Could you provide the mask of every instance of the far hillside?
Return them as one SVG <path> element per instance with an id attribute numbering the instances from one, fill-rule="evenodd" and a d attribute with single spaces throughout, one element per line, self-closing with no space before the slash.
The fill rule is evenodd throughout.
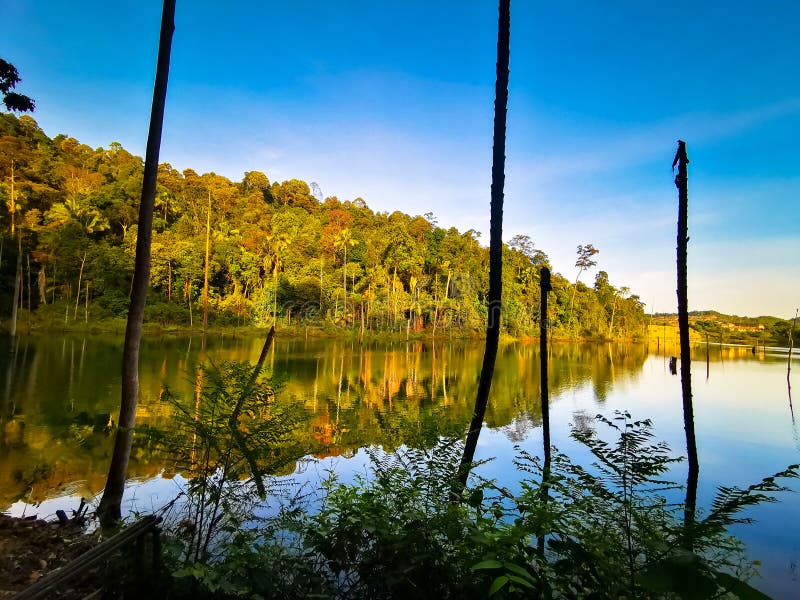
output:
<path id="1" fill-rule="evenodd" d="M 733 315 L 729 315 L 715 311 L 691 311 L 689 315 L 689 321 L 693 336 L 705 340 L 707 335 L 709 340 L 715 342 L 753 344 L 768 344 L 785 346 L 789 344 L 790 336 L 793 326 L 792 320 L 787 320 L 772 316 L 744 317 Z M 651 335 L 656 335 L 658 326 L 677 327 L 677 314 L 663 313 L 655 313 L 651 321 Z M 795 340 L 799 334 L 795 333 Z"/>

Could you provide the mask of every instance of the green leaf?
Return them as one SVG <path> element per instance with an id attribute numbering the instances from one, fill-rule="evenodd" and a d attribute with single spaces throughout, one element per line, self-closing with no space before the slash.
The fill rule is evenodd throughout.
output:
<path id="1" fill-rule="evenodd" d="M 472 571 L 488 569 L 497 569 L 502 567 L 503 565 L 500 561 L 494 560 L 486 560 L 472 566 L 471 569 Z"/>
<path id="2" fill-rule="evenodd" d="M 490 588 L 488 596 L 491 596 L 498 592 L 501 589 L 509 582 L 509 577 L 504 575 L 496 578 L 493 582 Z"/>
<path id="3" fill-rule="evenodd" d="M 533 584 L 529 581 L 521 577 L 514 575 L 506 575 L 512 581 L 529 589 L 533 589 Z"/>
<path id="4" fill-rule="evenodd" d="M 527 570 L 520 566 L 512 563 L 503 563 L 506 570 L 510 571 L 530 581 L 535 581 L 534 577 L 530 574 Z"/>

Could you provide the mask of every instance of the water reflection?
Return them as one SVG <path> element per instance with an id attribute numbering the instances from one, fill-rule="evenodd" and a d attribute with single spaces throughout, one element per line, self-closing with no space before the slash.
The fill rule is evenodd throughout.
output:
<path id="1" fill-rule="evenodd" d="M 360 447 L 376 444 L 392 450 L 402 444 L 429 444 L 439 435 L 461 435 L 469 421 L 482 355 L 480 344 L 445 342 L 376 343 L 361 345 L 354 342 L 322 340 L 278 340 L 270 353 L 267 372 L 280 382 L 279 398 L 304 408 L 309 416 L 295 434 L 313 456 L 351 455 Z M 121 343 L 117 338 L 93 337 L 0 339 L 0 373 L 4 373 L 0 451 L 0 503 L 4 508 L 21 497 L 33 503 L 68 491 L 91 495 L 101 490 L 113 443 L 109 426 L 119 407 Z M 202 364 L 230 360 L 257 360 L 261 339 L 227 337 L 205 339 L 170 337 L 142 341 L 140 377 L 141 399 L 137 412 L 138 426 L 169 429 L 174 408 L 159 399 L 165 387 L 184 399 L 196 399 Z M 514 343 L 501 347 L 486 420 L 489 427 L 502 430 L 510 440 L 519 441 L 541 422 L 538 348 L 533 344 Z M 550 391 L 553 397 L 583 384 L 590 384 L 601 402 L 616 383 L 636 377 L 648 353 L 644 345 L 555 345 L 551 349 Z M 129 477 L 141 478 L 154 477 L 167 466 L 148 436 L 136 437 Z"/>
<path id="2" fill-rule="evenodd" d="M 277 340 L 270 353 L 267 372 L 280 382 L 279 399 L 303 407 L 309 417 L 296 432 L 298 442 L 316 457 L 351 455 L 361 446 L 380 445 L 390 450 L 402 444 L 428 444 L 441 435 L 461 435 L 469 421 L 482 358 L 480 344 L 448 342 L 358 343 L 336 340 Z M 121 345 L 119 338 L 94 337 L 0 339 L 0 371 L 3 375 L 0 438 L 0 503 L 3 508 L 21 498 L 34 502 L 76 489 L 89 496 L 102 489 L 113 440 L 108 431 L 119 406 Z M 165 430 L 171 427 L 173 407 L 159 399 L 166 386 L 181 399 L 197 399 L 203 373 L 199 365 L 227 360 L 257 360 L 261 339 L 228 336 L 215 338 L 168 337 L 144 340 L 141 353 L 141 398 L 137 413 L 137 425 Z M 636 381 L 650 352 L 661 350 L 665 370 L 671 348 L 632 344 L 553 344 L 550 349 L 550 394 L 553 399 L 590 388 L 599 409 L 614 390 Z M 516 443 L 525 439 L 531 429 L 541 425 L 539 361 L 537 344 L 515 343 L 501 346 L 485 423 Z M 786 360 L 786 351 L 766 348 L 753 355 L 749 347 L 710 345 L 695 346 L 695 352 L 706 361 L 710 380 L 725 374 L 725 361 L 743 360 L 775 363 Z M 128 476 L 138 478 L 154 477 L 168 466 L 149 437 L 138 435 Z M 797 444 L 797 426 L 792 418 L 794 438 Z"/>
<path id="3" fill-rule="evenodd" d="M 303 408 L 308 417 L 296 431 L 296 444 L 318 458 L 357 456 L 353 461 L 339 460 L 336 472 L 363 463 L 360 447 L 378 443 L 389 450 L 401 444 L 426 444 L 442 434 L 462 435 L 471 417 L 483 350 L 480 343 L 430 342 L 364 344 L 327 340 L 279 340 L 268 355 L 268 372 L 282 383 L 277 398 Z M 120 393 L 121 339 L 96 336 L 88 337 L 0 339 L 0 506 L 4 509 L 19 498 L 35 502 L 61 495 L 94 495 L 104 486 L 113 443 L 108 420 L 117 415 Z M 704 474 L 697 505 L 707 505 L 717 484 L 746 486 L 799 460 L 800 439 L 791 408 L 787 406 L 786 349 L 724 346 L 713 344 L 694 346 L 696 417 L 700 458 Z M 657 435 L 679 452 L 683 445 L 679 378 L 670 375 L 668 365 L 677 348 L 661 341 L 651 344 L 551 344 L 549 380 L 553 444 L 584 465 L 592 460 L 583 449 L 569 441 L 569 423 L 590 425 L 596 413 L 612 414 L 615 409 L 629 409 L 636 418 L 652 417 Z M 515 475 L 512 464 L 514 442 L 533 452 L 541 451 L 540 434 L 530 435 L 541 423 L 538 343 L 513 343 L 501 347 L 485 421 L 491 429 L 483 432 L 477 458 L 498 457 L 483 473 L 510 485 Z M 167 337 L 142 341 L 138 424 L 168 430 L 173 424 L 173 407 L 158 399 L 165 385 L 197 411 L 198 387 L 206 375 L 197 366 L 227 360 L 257 360 L 263 338 L 217 338 Z M 741 533 L 755 551 L 753 558 L 775 559 L 763 567 L 765 580 L 784 581 L 787 561 L 798 559 L 800 532 L 793 516 L 798 503 L 788 500 L 754 515 L 760 525 Z M 156 439 L 143 433 L 136 435 L 129 475 L 173 494 L 175 469 L 165 461 Z M 295 467 L 295 477 L 309 466 L 307 459 Z"/>

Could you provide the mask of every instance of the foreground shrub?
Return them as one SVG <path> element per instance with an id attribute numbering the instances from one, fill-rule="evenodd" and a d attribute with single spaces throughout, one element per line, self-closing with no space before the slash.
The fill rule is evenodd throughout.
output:
<path id="1" fill-rule="evenodd" d="M 618 412 L 611 420 L 598 415 L 596 427 L 610 431 L 616 439 L 607 442 L 594 427 L 574 427 L 572 435 L 592 452 L 594 463 L 582 467 L 556 451 L 547 470 L 534 455 L 518 448 L 519 493 L 473 473 L 469 487 L 456 497 L 453 492 L 462 449 L 460 440 L 440 439 L 427 449 L 404 448 L 392 454 L 371 450 L 371 473 L 344 484 L 331 475 L 319 495 L 299 496 L 268 475 L 283 461 L 301 456 L 302 450 L 292 446 L 291 433 L 298 416 L 275 400 L 275 388 L 249 366 L 226 363 L 219 369 L 209 369 L 197 400 L 182 407 L 184 427 L 173 452 L 192 468 L 182 518 L 175 520 L 169 545 L 173 575 L 168 592 L 174 598 L 326 598 L 345 599 L 522 597 L 527 598 L 670 598 L 693 599 L 766 597 L 745 582 L 756 573 L 753 564 L 745 560 L 742 544 L 727 533 L 727 526 L 748 521 L 740 511 L 758 503 L 775 501 L 775 493 L 786 490 L 777 480 L 798 477 L 798 464 L 745 489 L 721 487 L 708 512 L 686 525 L 679 486 L 663 478 L 677 460 L 665 444 L 655 441 L 651 422 Z"/>

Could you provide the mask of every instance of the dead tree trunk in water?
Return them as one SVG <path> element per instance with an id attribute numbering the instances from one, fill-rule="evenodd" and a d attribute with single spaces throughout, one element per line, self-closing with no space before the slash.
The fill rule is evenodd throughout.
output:
<path id="1" fill-rule="evenodd" d="M 544 468 L 546 477 L 549 471 L 551 459 L 550 424 L 549 413 L 549 390 L 548 367 L 548 330 L 549 322 L 547 314 L 548 310 L 548 293 L 552 290 L 551 283 L 551 274 L 549 268 L 543 267 L 540 272 L 541 305 L 540 328 L 540 369 L 541 391 L 541 404 L 543 432 Z"/>
<path id="2" fill-rule="evenodd" d="M 502 225 L 504 190 L 505 146 L 509 72 L 510 36 L 510 0 L 500 0 L 499 7 L 494 126 L 493 164 L 492 168 L 489 267 L 488 318 L 485 350 L 475 403 L 475 407 L 459 469 L 458 478 L 462 490 L 466 485 L 483 421 L 489 394 L 499 343 L 502 287 Z"/>
<path id="3" fill-rule="evenodd" d="M 789 331 L 789 348 L 787 366 L 787 385 L 790 403 L 790 409 L 791 407 L 791 383 L 790 378 L 792 357 L 794 345 L 794 331 L 796 323 L 800 309 L 796 309 L 796 313 L 794 318 L 792 320 L 792 325 Z"/>
<path id="4" fill-rule="evenodd" d="M 679 204 L 677 234 L 677 282 L 678 314 L 680 345 L 680 362 L 684 423 L 686 438 L 688 461 L 688 475 L 684 517 L 685 533 L 685 546 L 692 548 L 692 535 L 691 530 L 694 524 L 696 511 L 696 502 L 699 468 L 694 424 L 691 382 L 690 342 L 689 337 L 687 279 L 688 211 L 688 158 L 684 141 L 679 141 L 672 167 L 678 166 L 678 173 L 675 179 L 675 184 L 679 192 Z"/>
<path id="5" fill-rule="evenodd" d="M 542 499 L 545 504 L 549 498 L 548 485 L 550 476 L 551 454 L 549 407 L 548 349 L 548 329 L 549 325 L 548 312 L 548 294 L 552 290 L 550 270 L 546 267 L 542 267 L 540 273 L 541 308 L 540 323 L 540 381 L 544 463 L 542 477 Z M 537 544 L 538 550 L 543 557 L 545 548 L 545 535 L 540 535 Z"/>
<path id="6" fill-rule="evenodd" d="M 164 0 L 163 7 L 156 75 L 153 96 L 150 125 L 147 142 L 141 199 L 139 211 L 139 224 L 131 299 L 128 315 L 122 361 L 121 406 L 113 453 L 105 489 L 97 511 L 103 526 L 112 525 L 121 518 L 121 505 L 130 454 L 139 388 L 138 367 L 143 318 L 150 273 L 151 239 L 159 155 L 168 79 L 176 0 Z"/>

